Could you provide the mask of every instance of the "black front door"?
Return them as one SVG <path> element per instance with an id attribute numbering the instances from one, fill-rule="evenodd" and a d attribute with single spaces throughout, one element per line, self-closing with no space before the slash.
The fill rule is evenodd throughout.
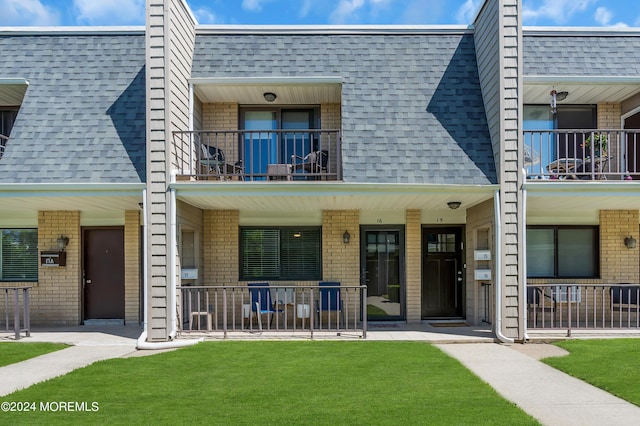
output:
<path id="1" fill-rule="evenodd" d="M 423 259 L 422 298 L 422 318 L 457 317 L 463 317 L 463 279 L 462 256 L 462 228 L 448 228 L 424 228 L 422 239 L 423 243 L 422 252 Z"/>
<path id="2" fill-rule="evenodd" d="M 401 320 L 405 318 L 404 309 L 405 294 L 403 269 L 404 257 L 404 228 L 391 228 L 363 227 L 361 237 L 362 281 L 367 287 L 367 320 Z"/>

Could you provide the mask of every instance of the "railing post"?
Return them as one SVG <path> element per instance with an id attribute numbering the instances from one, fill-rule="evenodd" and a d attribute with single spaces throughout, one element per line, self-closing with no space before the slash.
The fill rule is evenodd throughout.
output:
<path id="1" fill-rule="evenodd" d="M 226 288 L 223 288 L 223 336 L 225 340 L 227 337 L 228 330 L 227 329 L 227 312 L 228 314 L 227 305 L 227 293 Z"/>
<path id="2" fill-rule="evenodd" d="M 25 333 L 26 337 L 30 337 L 30 319 L 29 296 L 29 288 L 27 287 L 28 288 L 23 288 L 23 297 L 24 313 L 25 329 Z"/>
<path id="3" fill-rule="evenodd" d="M 567 337 L 571 337 L 571 333 L 572 313 L 572 299 L 571 301 L 572 296 L 570 293 L 570 289 L 574 288 L 572 287 L 574 286 L 567 286 L 566 288 L 567 300 L 568 318 L 568 322 L 567 327 L 568 325 Z"/>
<path id="4" fill-rule="evenodd" d="M 366 339 L 367 335 L 367 314 L 366 309 L 367 291 L 367 287 L 368 286 L 364 285 L 360 288 L 362 288 L 362 298 L 361 305 L 364 310 L 362 313 L 363 317 L 363 339 Z"/>
<path id="5" fill-rule="evenodd" d="M 14 288 L 14 326 L 15 338 L 16 340 L 20 339 L 20 321 L 19 298 L 19 293 L 18 288 Z"/>

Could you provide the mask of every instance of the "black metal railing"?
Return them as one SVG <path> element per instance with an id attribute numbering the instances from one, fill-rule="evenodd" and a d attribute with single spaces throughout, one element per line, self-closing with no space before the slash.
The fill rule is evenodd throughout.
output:
<path id="1" fill-rule="evenodd" d="M 562 179 L 581 180 L 631 180 L 640 179 L 640 130 L 572 130 L 565 129 L 561 130 L 530 130 L 524 132 L 524 146 L 523 153 L 524 165 L 528 179 L 558 180 Z"/>
<path id="2" fill-rule="evenodd" d="M 4 319 L 4 330 L 7 332 L 13 331 L 16 340 L 21 338 L 21 335 L 24 331 L 26 337 L 30 337 L 30 318 L 29 295 L 30 286 L 24 287 L 4 287 L 0 288 L 0 294 L 3 295 L 3 302 L 0 308 L 4 310 L 4 315 L 0 316 Z"/>
<path id="3" fill-rule="evenodd" d="M 180 317 L 178 322 L 181 332 L 221 332 L 225 338 L 232 332 L 254 333 L 273 332 L 309 333 L 310 337 L 321 336 L 327 333 L 332 335 L 353 334 L 366 338 L 367 324 L 366 311 L 361 310 L 367 297 L 365 286 L 307 285 L 303 286 L 254 284 L 250 286 L 180 286 Z"/>
<path id="4" fill-rule="evenodd" d="M 173 134 L 174 161 L 178 176 L 189 176 L 198 180 L 249 181 L 281 180 L 290 181 L 327 180 L 335 181 L 342 179 L 342 163 L 340 131 L 334 130 L 305 129 L 307 130 L 244 130 L 222 131 L 178 131 Z"/>

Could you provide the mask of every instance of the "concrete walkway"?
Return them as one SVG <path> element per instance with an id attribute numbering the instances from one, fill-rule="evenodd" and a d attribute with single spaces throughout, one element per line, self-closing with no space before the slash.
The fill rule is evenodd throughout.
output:
<path id="1" fill-rule="evenodd" d="M 640 408 L 538 361 L 541 352 L 545 356 L 560 355 L 556 347 L 544 344 L 507 345 L 479 343 L 475 344 L 441 344 L 435 345 L 459 361 L 492 387 L 505 398 L 511 401 L 545 425 L 617 426 L 640 424 Z"/>

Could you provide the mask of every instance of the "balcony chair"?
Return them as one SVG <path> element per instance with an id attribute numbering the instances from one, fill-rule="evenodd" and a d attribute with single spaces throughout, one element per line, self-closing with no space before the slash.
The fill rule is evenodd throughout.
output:
<path id="1" fill-rule="evenodd" d="M 217 147 L 204 144 L 200 144 L 200 164 L 205 167 L 205 174 L 215 176 L 221 180 L 227 180 L 235 177 L 243 181 L 243 172 L 242 161 L 239 161 L 234 164 L 228 163 L 226 161 L 224 151 Z"/>
<path id="2" fill-rule="evenodd" d="M 303 157 L 296 155 L 291 155 L 291 163 L 294 171 L 297 171 L 305 173 L 316 174 L 310 178 L 317 180 L 323 178 L 317 174 L 326 174 L 328 170 L 328 166 L 329 154 L 327 150 L 319 150 L 317 151 L 313 151 Z"/>
<path id="3" fill-rule="evenodd" d="M 271 325 L 276 314 L 280 313 L 283 317 L 282 319 L 284 324 L 284 310 L 278 307 L 282 306 L 282 302 L 277 302 L 277 304 L 272 301 L 269 284 L 265 282 L 266 283 L 251 283 L 247 284 L 250 295 L 251 315 L 255 314 L 258 318 L 259 330 L 262 331 L 262 315 L 266 315 L 270 316 L 269 328 Z"/>
<path id="4" fill-rule="evenodd" d="M 555 296 L 550 296 L 545 293 L 541 287 L 533 287 L 527 286 L 527 309 L 534 315 L 533 322 L 534 326 L 537 326 L 540 315 L 543 315 L 542 322 L 544 327 L 544 312 L 548 312 L 552 313 L 551 324 L 554 323 L 557 304 Z M 545 298 L 550 300 L 548 302 L 543 304 Z"/>
<path id="5" fill-rule="evenodd" d="M 341 297 L 340 286 L 340 282 L 319 282 L 319 299 L 316 303 L 316 311 L 318 328 L 321 326 L 321 317 L 322 313 L 327 312 L 330 316 L 332 311 L 338 313 L 338 327 L 339 329 L 344 322 L 344 318 L 343 303 Z"/>

